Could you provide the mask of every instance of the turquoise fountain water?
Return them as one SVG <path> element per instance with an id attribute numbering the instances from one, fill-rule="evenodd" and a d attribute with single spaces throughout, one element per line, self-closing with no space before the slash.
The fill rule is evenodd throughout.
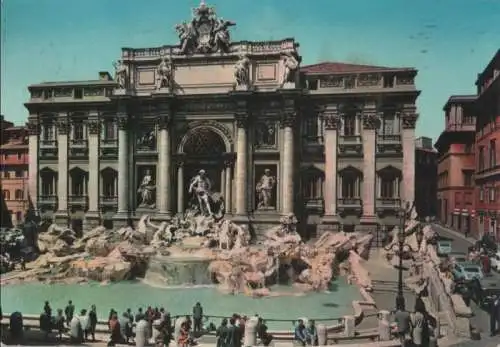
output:
<path id="1" fill-rule="evenodd" d="M 351 304 L 352 300 L 360 300 L 360 294 L 356 287 L 347 285 L 343 279 L 338 279 L 332 286 L 332 292 L 312 293 L 300 297 L 294 296 L 269 297 L 265 298 L 254 298 L 243 295 L 228 295 L 220 293 L 215 287 L 205 286 L 158 288 L 139 282 L 124 282 L 105 285 L 88 283 L 82 284 L 45 284 L 35 283 L 0 286 L 2 311 L 6 313 L 18 310 L 26 314 L 40 314 L 45 300 L 49 301 L 53 310 L 64 308 L 69 300 L 73 300 L 77 310 L 88 308 L 93 304 L 97 305 L 99 319 L 107 319 L 108 311 L 113 308 L 120 312 L 130 307 L 134 312 L 140 307 L 155 306 L 164 307 L 173 315 L 187 314 L 192 311 L 192 307 L 198 300 L 203 306 L 206 315 L 227 316 L 236 313 L 251 315 L 259 314 L 267 319 L 270 330 L 288 330 L 292 328 L 291 320 L 303 317 L 321 319 L 338 318 L 353 312 Z M 274 287 L 273 291 L 290 291 L 291 287 Z M 273 319 L 290 320 L 286 322 L 273 321 Z M 221 319 L 212 319 L 217 324 Z"/>

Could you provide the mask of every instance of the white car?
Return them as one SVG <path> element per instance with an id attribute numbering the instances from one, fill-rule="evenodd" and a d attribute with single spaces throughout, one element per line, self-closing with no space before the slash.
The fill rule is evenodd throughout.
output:
<path id="1" fill-rule="evenodd" d="M 495 254 L 490 258 L 491 262 L 491 267 L 495 270 L 499 272 L 500 272 L 500 251 L 497 251 L 496 254 Z"/>

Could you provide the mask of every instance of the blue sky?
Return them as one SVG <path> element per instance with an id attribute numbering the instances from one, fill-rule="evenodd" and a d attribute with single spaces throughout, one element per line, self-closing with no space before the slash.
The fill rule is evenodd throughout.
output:
<path id="1" fill-rule="evenodd" d="M 233 39 L 265 40 L 293 37 L 301 44 L 300 51 L 305 65 L 328 60 L 388 66 L 413 66 L 419 70 L 417 85 L 422 92 L 418 105 L 420 114 L 417 135 L 437 137 L 443 128 L 442 107 L 450 94 L 475 93 L 475 78 L 500 46 L 500 0 L 253 0 L 207 0 L 207 4 L 215 6 L 219 15 L 237 22 L 232 32 Z M 28 115 L 23 105 L 28 98 L 26 85 L 43 81 L 95 79 L 98 71 L 113 69 L 111 63 L 119 57 L 121 47 L 146 47 L 177 43 L 177 38 L 173 26 L 177 23 L 190 18 L 190 9 L 198 5 L 198 0 L 2 0 L 2 45 L 1 112 L 10 120 L 22 125 Z"/>

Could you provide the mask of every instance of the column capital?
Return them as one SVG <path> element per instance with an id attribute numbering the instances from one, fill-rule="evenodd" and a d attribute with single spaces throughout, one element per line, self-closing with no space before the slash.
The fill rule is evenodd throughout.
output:
<path id="1" fill-rule="evenodd" d="M 403 113 L 402 116 L 402 125 L 403 129 L 415 129 L 417 120 L 418 120 L 419 115 L 416 113 Z"/>
<path id="2" fill-rule="evenodd" d="M 280 121 L 280 127 L 283 128 L 289 127 L 293 127 L 295 123 L 297 117 L 296 116 L 296 112 L 294 111 L 284 111 L 282 115 Z"/>
<path id="3" fill-rule="evenodd" d="M 380 121 L 380 119 L 375 109 L 370 109 L 366 110 L 363 110 L 362 114 L 363 128 L 367 130 L 374 130 L 378 128 Z"/>
<path id="4" fill-rule="evenodd" d="M 171 118 L 170 113 L 165 112 L 160 114 L 156 117 L 155 121 L 158 126 L 160 130 L 168 129 L 171 123 Z"/>
<path id="5" fill-rule="evenodd" d="M 330 112 L 325 112 L 324 114 L 323 112 L 323 117 L 325 126 L 325 130 L 336 130 L 339 128 L 340 124 L 340 116 L 338 113 Z"/>
<path id="6" fill-rule="evenodd" d="M 88 130 L 90 135 L 98 135 L 100 134 L 101 126 L 101 121 L 97 119 L 90 119 L 88 122 Z"/>
<path id="7" fill-rule="evenodd" d="M 38 136 L 40 133 L 40 126 L 37 121 L 30 120 L 28 124 L 27 125 L 28 135 L 31 136 Z"/>
<path id="8" fill-rule="evenodd" d="M 236 123 L 238 128 L 247 128 L 248 124 L 248 118 L 247 114 L 239 113 L 235 115 Z"/>
<path id="9" fill-rule="evenodd" d="M 128 127 L 129 122 L 129 118 L 128 114 L 124 113 L 118 113 L 116 119 L 117 117 L 117 122 L 119 130 L 126 130 Z"/>
<path id="10" fill-rule="evenodd" d="M 70 129 L 70 124 L 67 118 L 58 118 L 56 122 L 56 126 L 59 134 L 62 135 L 66 135 L 69 133 Z"/>

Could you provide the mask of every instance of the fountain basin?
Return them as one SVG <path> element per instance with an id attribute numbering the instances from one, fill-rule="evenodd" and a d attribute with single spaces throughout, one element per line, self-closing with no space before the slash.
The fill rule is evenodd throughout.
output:
<path id="1" fill-rule="evenodd" d="M 163 307 L 173 315 L 191 314 L 194 303 L 199 302 L 203 305 L 205 315 L 220 316 L 231 316 L 234 312 L 251 316 L 258 314 L 266 319 L 270 330 L 293 330 L 292 321 L 300 317 L 327 320 L 320 323 L 337 324 L 336 319 L 353 313 L 352 300 L 363 300 L 357 287 L 346 284 L 342 279 L 335 281 L 331 292 L 308 293 L 302 296 L 287 296 L 255 298 L 243 294 L 227 295 L 212 287 L 190 287 L 156 288 L 137 281 L 127 281 L 103 285 L 96 283 L 68 284 L 59 283 L 55 284 L 32 283 L 2 286 L 0 290 L 2 301 L 2 311 L 6 313 L 18 310 L 25 314 L 39 314 L 43 308 L 44 301 L 49 301 L 54 312 L 59 308 L 64 309 L 69 300 L 73 300 L 77 313 L 82 309 L 88 309 L 92 304 L 96 304 L 99 319 L 106 320 L 110 309 L 115 309 L 120 313 L 130 307 L 135 313 L 139 307 L 156 306 Z M 272 286 L 272 291 L 292 291 L 292 287 L 280 286 Z M 216 324 L 220 324 L 220 318 L 209 318 Z"/>

